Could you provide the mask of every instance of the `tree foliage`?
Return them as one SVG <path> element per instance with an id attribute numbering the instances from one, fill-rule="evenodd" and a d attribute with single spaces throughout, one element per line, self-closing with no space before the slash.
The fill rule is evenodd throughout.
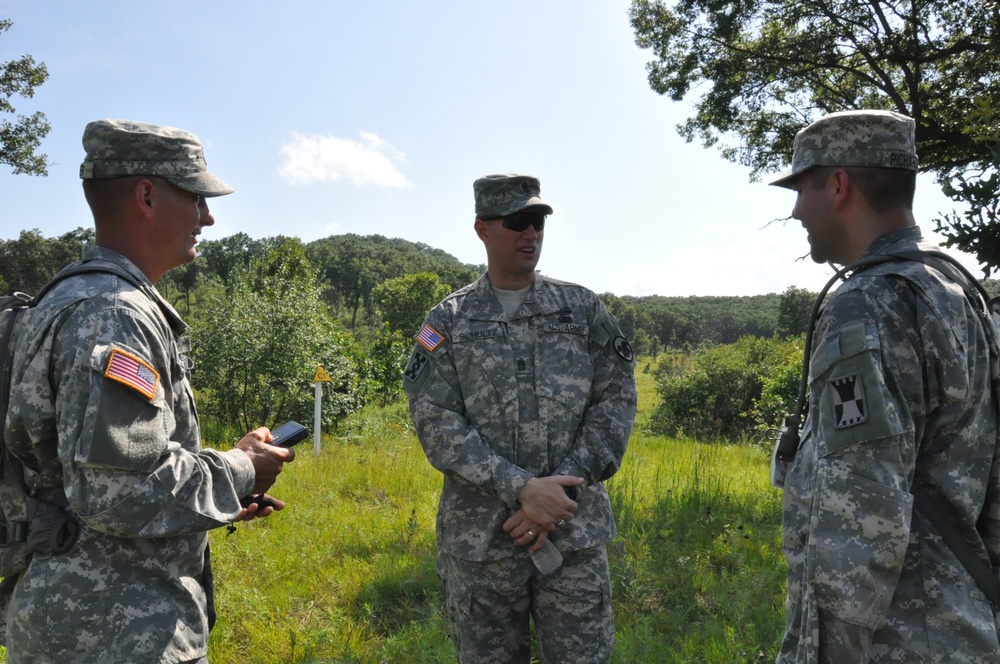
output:
<path id="1" fill-rule="evenodd" d="M 365 403 L 364 361 L 350 336 L 330 317 L 301 244 L 296 240 L 284 243 L 261 258 L 251 259 L 249 266 L 235 268 L 226 292 L 209 299 L 204 305 L 206 310 L 192 330 L 195 366 L 193 377 L 203 410 L 226 424 L 246 431 L 261 425 L 272 426 L 289 419 L 312 422 L 314 401 L 312 378 L 321 365 L 334 380 L 324 386 L 322 419 L 324 429 L 331 431 L 338 421 Z"/>
<path id="2" fill-rule="evenodd" d="M 254 259 L 262 259 L 273 249 L 277 248 L 289 238 L 278 236 L 262 239 L 253 239 L 245 233 L 238 233 L 219 240 L 207 240 L 199 243 L 199 254 L 204 260 L 205 271 L 219 278 L 224 284 L 228 282 L 232 273 L 239 268 L 247 269 Z"/>
<path id="3" fill-rule="evenodd" d="M 775 333 L 777 326 L 780 296 L 776 294 L 750 296 L 641 296 L 601 296 L 611 312 L 617 316 L 627 337 L 630 333 L 638 342 L 646 345 L 642 353 L 651 355 L 660 349 L 688 350 L 721 344 L 730 344 L 745 336 L 771 337 Z"/>
<path id="4" fill-rule="evenodd" d="M 94 243 L 95 237 L 93 229 L 85 229 L 81 227 L 56 238 L 50 239 L 43 237 L 38 229 L 22 231 L 17 239 L 6 241 L 0 240 L 0 279 L 6 282 L 7 290 L 34 294 L 66 264 L 80 259 L 82 250 L 85 245 Z"/>
<path id="5" fill-rule="evenodd" d="M 671 436 L 681 434 L 707 439 L 739 439 L 754 431 L 761 432 L 777 427 L 794 405 L 801 375 L 803 337 L 786 340 L 745 337 L 734 343 L 707 348 L 680 362 L 677 354 L 662 358 L 656 369 L 657 390 L 662 400 L 646 425 L 651 432 Z"/>
<path id="6" fill-rule="evenodd" d="M 486 268 L 462 264 L 444 251 L 419 243 L 376 235 L 368 236 L 345 234 L 314 241 L 307 246 L 307 254 L 314 265 L 320 266 L 327 289 L 324 296 L 332 306 L 346 311 L 351 329 L 355 329 L 360 325 L 379 325 L 374 296 L 374 289 L 386 280 L 421 272 L 432 272 L 438 275 L 441 281 L 456 288 L 475 280 Z"/>
<path id="7" fill-rule="evenodd" d="M 397 400 L 403 393 L 402 372 L 413 345 L 412 337 L 404 336 L 400 331 L 391 329 L 388 325 L 384 326 L 374 334 L 367 344 L 369 367 L 369 377 L 371 393 L 383 407 Z"/>
<path id="8" fill-rule="evenodd" d="M 660 349 L 659 339 L 652 336 L 653 320 L 646 310 L 635 303 L 610 293 L 602 293 L 599 297 L 610 313 L 616 317 L 623 335 L 629 340 L 632 347 L 637 355 L 647 355 L 655 357 Z"/>
<path id="9" fill-rule="evenodd" d="M 47 155 L 37 152 L 43 138 L 49 133 L 51 126 L 42 112 L 36 112 L 30 115 L 18 115 L 12 101 L 14 97 L 32 98 L 36 88 L 48 79 L 48 72 L 44 63 L 36 63 L 30 55 L 22 55 L 20 58 L 0 63 L 0 113 L 15 116 L 13 121 L 5 118 L 0 121 L 0 163 L 11 166 L 14 174 L 47 175 Z M 13 25 L 9 19 L 0 19 L 0 36 Z"/>
<path id="10" fill-rule="evenodd" d="M 398 332 L 407 338 L 412 338 L 418 331 L 424 318 L 433 306 L 454 290 L 449 285 L 441 282 L 437 274 L 430 272 L 419 272 L 386 280 L 374 289 L 373 296 L 377 311 L 383 321 L 391 331 Z"/>
<path id="11" fill-rule="evenodd" d="M 647 66 L 651 89 L 676 101 L 693 99 L 694 113 L 677 128 L 683 137 L 719 147 L 725 158 L 751 168 L 752 179 L 789 162 L 796 130 L 827 112 L 866 108 L 893 110 L 914 117 L 921 171 L 934 173 L 944 192 L 967 211 L 934 220 L 948 244 L 976 254 L 986 266 L 1000 266 L 1000 225 L 997 221 L 1000 180 L 995 166 L 1000 148 L 1000 76 L 1000 2 L 994 0 L 682 0 L 633 0 L 629 13 L 638 46 L 651 50 L 654 58 Z"/>
<path id="12" fill-rule="evenodd" d="M 782 295 L 780 301 L 776 334 L 782 337 L 798 336 L 807 333 L 813 308 L 818 294 L 809 290 L 790 285 Z"/>

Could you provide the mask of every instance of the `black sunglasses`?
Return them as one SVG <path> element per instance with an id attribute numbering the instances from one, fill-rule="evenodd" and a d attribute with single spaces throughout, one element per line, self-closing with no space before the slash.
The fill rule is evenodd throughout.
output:
<path id="1" fill-rule="evenodd" d="M 519 233 L 524 232 L 529 226 L 533 226 L 536 232 L 540 232 L 544 229 L 545 221 L 547 216 L 544 212 L 537 210 L 527 210 L 518 212 L 508 216 L 493 218 L 501 220 L 502 226 L 507 229 Z"/>

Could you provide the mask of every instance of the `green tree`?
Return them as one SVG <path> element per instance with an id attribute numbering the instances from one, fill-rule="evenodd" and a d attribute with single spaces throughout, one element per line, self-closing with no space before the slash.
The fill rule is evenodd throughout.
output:
<path id="1" fill-rule="evenodd" d="M 10 289 L 35 294 L 60 269 L 67 264 L 80 259 L 83 246 L 94 243 L 95 237 L 93 229 L 85 229 L 81 227 L 56 238 L 46 239 L 38 229 L 22 231 L 17 239 L 6 241 L 0 241 L 0 273 Z"/>
<path id="2" fill-rule="evenodd" d="M 420 272 L 432 272 L 438 275 L 442 282 L 460 286 L 475 280 L 486 268 L 462 264 L 445 252 L 425 245 L 396 238 L 387 238 L 378 235 L 364 236 L 345 234 L 314 241 L 307 246 L 307 255 L 324 277 L 326 290 L 324 296 L 331 305 L 344 313 L 351 329 L 357 332 L 361 326 L 371 325 L 377 328 L 380 324 L 375 309 L 373 290 L 380 284 L 389 279 Z"/>
<path id="3" fill-rule="evenodd" d="M 391 329 L 385 324 L 382 329 L 375 333 L 367 348 L 370 365 L 369 372 L 372 393 L 383 407 L 397 400 L 402 394 L 402 376 L 406 361 L 413 344 L 411 338 L 404 336 L 400 331 Z"/>
<path id="4" fill-rule="evenodd" d="M 789 286 L 782 295 L 780 301 L 776 333 L 782 337 L 798 336 L 808 331 L 811 314 L 817 295 L 812 291 L 794 286 Z"/>
<path id="5" fill-rule="evenodd" d="M 802 338 L 787 340 L 747 336 L 732 344 L 716 346 L 698 352 L 681 365 L 673 356 L 666 356 L 656 368 L 657 390 L 662 400 L 646 425 L 654 433 L 669 435 L 683 434 L 710 439 L 735 439 L 777 426 L 783 414 L 790 412 L 797 392 L 802 353 Z"/>
<path id="6" fill-rule="evenodd" d="M 202 409 L 227 425 L 246 431 L 262 424 L 270 427 L 288 418 L 312 423 L 314 402 L 312 379 L 318 366 L 322 366 L 333 379 L 324 389 L 322 420 L 324 430 L 331 430 L 345 416 L 363 405 L 367 395 L 364 361 L 351 336 L 342 331 L 321 300 L 313 270 L 298 240 L 290 240 L 259 258 L 253 258 L 247 267 L 238 267 L 231 273 L 228 291 L 207 299 L 204 313 L 192 329 L 195 367 L 192 384 L 201 391 Z"/>
<path id="7" fill-rule="evenodd" d="M 450 286 L 441 282 L 437 274 L 430 272 L 420 272 L 386 280 L 374 289 L 373 298 L 378 312 L 381 318 L 391 331 L 398 332 L 411 339 L 418 331 L 424 318 L 431 308 L 452 291 Z"/>
<path id="8" fill-rule="evenodd" d="M 199 244 L 199 253 L 204 259 L 207 272 L 218 277 L 224 284 L 228 282 L 231 274 L 239 268 L 247 268 L 254 259 L 260 259 L 273 249 L 281 245 L 287 239 L 282 236 L 263 239 L 254 239 L 244 233 L 238 233 L 219 240 L 207 240 Z"/>
<path id="9" fill-rule="evenodd" d="M 654 59 L 646 65 L 653 91 L 693 104 L 694 114 L 677 127 L 682 137 L 720 148 L 724 158 L 750 167 L 754 179 L 789 162 L 796 130 L 825 112 L 864 108 L 895 110 L 915 118 L 920 169 L 934 174 L 945 193 L 968 212 L 934 220 L 949 245 L 974 253 L 986 266 L 1000 266 L 1000 233 L 997 122 L 995 108 L 1000 102 L 1000 4 L 995 0 L 742 0 L 727 2 L 713 0 L 633 0 L 629 14 L 639 47 L 652 50 Z"/>
<path id="10" fill-rule="evenodd" d="M 14 174 L 47 175 L 47 155 L 37 153 L 43 138 L 49 133 L 51 126 L 42 112 L 36 112 L 30 115 L 16 115 L 14 121 L 3 119 L 0 123 L 0 162 L 11 166 Z M 47 80 L 48 72 L 44 63 L 36 63 L 30 55 L 23 55 L 18 59 L 0 63 L 0 113 L 15 115 L 16 111 L 11 99 L 16 96 L 33 98 L 35 89 Z M 0 36 L 12 26 L 12 20 L 0 18 Z"/>
<path id="11" fill-rule="evenodd" d="M 186 313 L 191 313 L 192 295 L 206 269 L 206 262 L 203 256 L 198 256 L 195 260 L 182 266 L 175 268 L 167 273 L 157 286 L 163 293 L 168 293 L 171 286 L 177 289 L 184 296 L 185 308 Z"/>
<path id="12" fill-rule="evenodd" d="M 623 335 L 629 340 L 632 347 L 637 355 L 649 355 L 656 356 L 659 345 L 649 331 L 654 328 L 653 320 L 646 311 L 635 303 L 609 293 L 603 293 L 598 296 L 610 313 L 616 317 Z"/>

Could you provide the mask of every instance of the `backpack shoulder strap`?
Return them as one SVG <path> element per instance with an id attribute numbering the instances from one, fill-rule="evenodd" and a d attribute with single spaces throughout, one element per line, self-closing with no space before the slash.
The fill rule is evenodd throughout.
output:
<path id="1" fill-rule="evenodd" d="M 126 280 L 138 288 L 145 289 L 140 281 L 121 266 L 112 261 L 98 260 L 79 261 L 68 265 L 48 281 L 34 298 L 19 292 L 0 298 L 0 312 L 4 313 L 0 321 L 0 479 L 2 479 L 7 463 L 8 454 L 5 437 L 5 422 L 11 386 L 14 349 L 13 344 L 14 335 L 22 315 L 26 309 L 37 304 L 45 294 L 61 281 L 75 275 L 96 272 L 105 272 L 114 274 Z"/>
<path id="2" fill-rule="evenodd" d="M 961 287 L 970 303 L 980 313 L 989 349 L 989 360 L 992 386 L 998 408 L 1000 408 L 1000 340 L 991 314 L 995 307 L 1000 311 L 1000 297 L 994 304 L 979 281 L 963 266 L 948 254 L 936 250 L 917 249 L 892 252 L 861 260 L 838 271 L 821 290 L 814 304 L 806 337 L 803 372 L 795 412 L 786 419 L 783 431 L 775 447 L 774 461 L 789 464 L 796 454 L 799 443 L 799 427 L 805 419 L 807 407 L 808 367 L 811 351 L 813 330 L 826 294 L 835 282 L 868 267 L 890 261 L 913 261 L 931 265 Z M 1000 607 L 1000 586 L 990 566 L 980 558 L 955 526 L 947 510 L 930 494 L 929 490 L 917 481 L 911 487 L 915 506 L 929 521 L 995 607 Z M 993 468 L 991 472 L 991 482 L 1000 475 L 1000 447 L 995 443 Z"/>
<path id="3" fill-rule="evenodd" d="M 919 482 L 914 482 L 911 488 L 915 507 L 925 516 L 975 581 L 994 607 L 1000 607 L 1000 585 L 993 573 L 992 567 L 984 562 L 976 553 L 956 526 L 948 510 L 934 498 L 928 488 Z M 991 383 L 996 404 L 1000 407 L 1000 344 L 992 319 L 988 295 L 980 282 L 952 257 L 940 251 L 917 250 L 894 253 L 902 259 L 917 261 L 932 266 L 962 287 L 968 300 L 981 315 L 984 332 L 988 342 Z M 999 449 L 994 449 L 994 466 L 997 465 Z M 991 476 L 997 471 L 993 468 Z"/>
<path id="4" fill-rule="evenodd" d="M 81 274 L 102 272 L 114 274 L 124 279 L 134 286 L 144 290 L 144 284 L 119 264 L 104 259 L 92 259 L 72 263 L 63 268 L 45 284 L 33 299 L 32 305 L 36 304 L 47 293 L 56 285 L 67 278 Z"/>

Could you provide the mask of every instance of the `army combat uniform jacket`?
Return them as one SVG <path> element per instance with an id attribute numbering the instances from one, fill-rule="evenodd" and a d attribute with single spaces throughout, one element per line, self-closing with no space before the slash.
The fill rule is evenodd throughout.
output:
<path id="1" fill-rule="evenodd" d="M 855 273 L 832 295 L 817 325 L 809 372 L 809 409 L 801 447 L 788 469 L 784 497 L 784 547 L 788 565 L 787 627 L 777 662 L 922 662 L 999 662 L 1000 653 L 995 622 L 988 600 L 928 520 L 913 506 L 912 485 L 921 482 L 952 516 L 952 520 L 984 562 L 999 561 L 997 511 L 985 513 L 977 533 L 976 524 L 987 498 L 997 430 L 996 406 L 990 383 L 988 342 L 981 319 L 957 283 L 923 262 L 905 260 L 883 263 Z M 864 257 L 921 247 L 919 229 L 912 227 L 891 232 L 876 240 Z"/>
<path id="2" fill-rule="evenodd" d="M 572 475 L 585 479 L 574 518 L 549 536 L 561 551 L 579 550 L 605 543 L 616 535 L 610 502 L 602 482 L 620 469 L 636 410 L 633 354 L 617 325 L 595 294 L 585 288 L 537 275 L 524 303 L 513 316 L 505 313 L 486 276 L 449 296 L 428 314 L 405 372 L 404 381 L 417 434 L 430 463 L 445 475 L 437 522 L 439 552 L 472 561 L 496 560 L 514 555 L 517 547 L 500 526 L 517 508 L 517 496 L 529 478 L 550 475 Z"/>
<path id="3" fill-rule="evenodd" d="M 138 289 L 112 273 L 90 273 L 63 280 L 26 314 L 16 349 L 6 435 L 11 450 L 37 472 L 29 479 L 40 497 L 62 492 L 82 525 L 78 541 L 67 554 L 35 554 L 15 587 L 7 615 L 8 662 L 54 663 L 97 662 L 182 662 L 206 656 L 211 579 L 207 559 L 207 530 L 232 522 L 240 512 L 239 498 L 252 492 L 255 469 L 241 450 L 201 450 L 198 420 L 189 380 L 188 342 L 183 322 L 132 263 L 114 251 L 94 247 L 85 257 L 114 261 L 130 272 L 143 287 Z"/>

